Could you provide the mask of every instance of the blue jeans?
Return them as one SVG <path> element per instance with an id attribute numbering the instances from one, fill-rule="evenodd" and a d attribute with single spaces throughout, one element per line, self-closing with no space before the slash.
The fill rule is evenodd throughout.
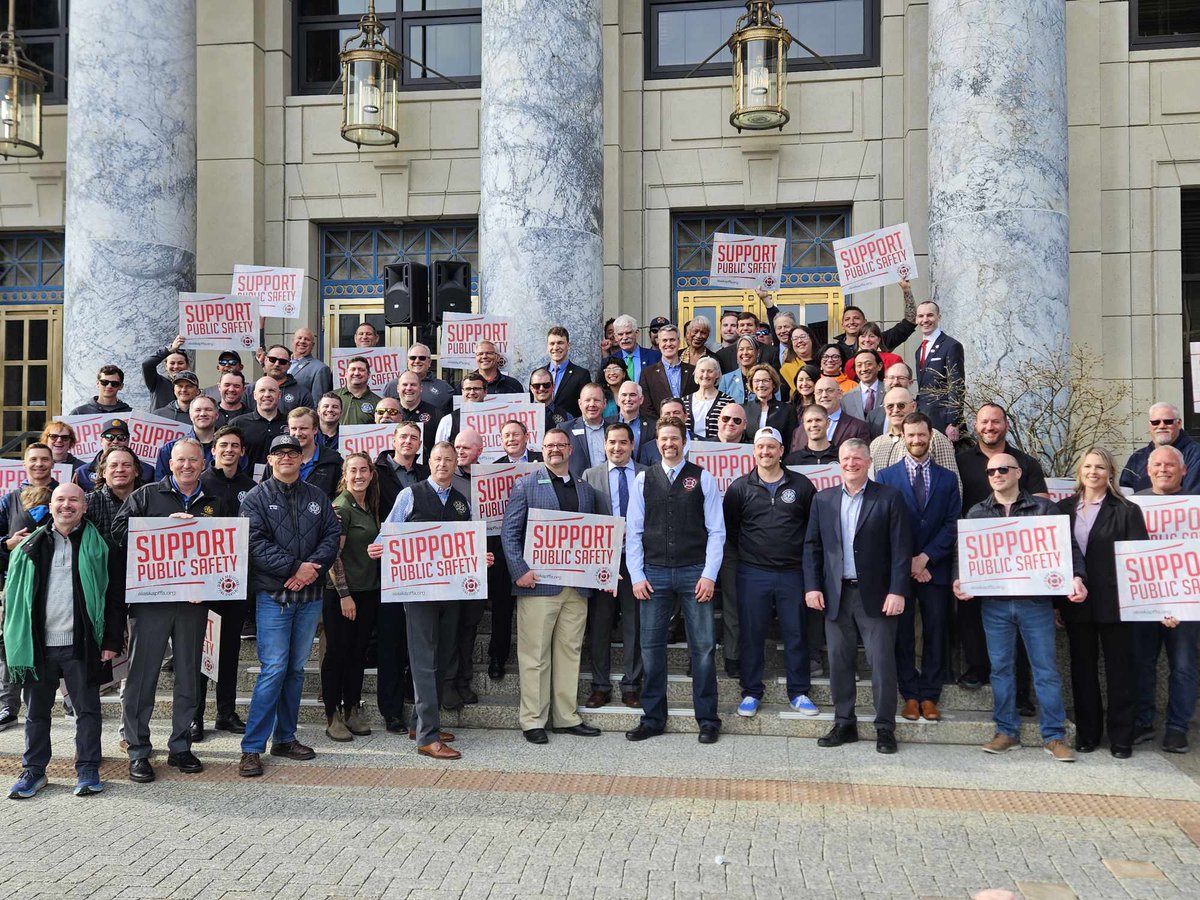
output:
<path id="1" fill-rule="evenodd" d="M 1052 600 L 1048 598 L 1009 599 L 1005 598 L 980 598 L 969 602 L 979 602 L 992 671 L 991 680 L 994 702 L 994 717 L 998 732 L 1013 738 L 1020 737 L 1020 720 L 1016 708 L 1016 683 L 1015 674 L 1016 638 L 1019 634 L 1026 648 L 1031 666 L 1039 710 L 1042 739 L 1046 742 L 1064 738 L 1066 717 L 1056 659 L 1056 635 Z"/>
<path id="2" fill-rule="evenodd" d="M 261 671 L 254 688 L 241 747 L 243 752 L 261 753 L 265 751 L 268 735 L 273 731 L 272 744 L 285 744 L 295 740 L 305 668 L 323 609 L 320 600 L 282 607 L 265 591 L 256 594 L 257 633 L 256 642 Z"/>
<path id="3" fill-rule="evenodd" d="M 685 625 L 692 667 L 694 716 L 700 725 L 720 726 L 717 708 L 717 686 L 713 602 L 699 603 L 693 591 L 703 571 L 703 566 L 669 567 L 645 565 L 645 575 L 653 590 L 649 600 L 641 601 L 640 640 L 644 670 L 643 709 L 642 724 L 656 730 L 664 730 L 667 719 L 667 662 L 666 637 L 675 597 L 679 598 Z"/>
<path id="4" fill-rule="evenodd" d="M 764 693 L 765 642 L 773 613 L 778 616 L 784 641 L 787 690 L 789 699 L 811 692 L 811 678 L 806 631 L 806 611 L 803 572 L 798 570 L 760 568 L 743 562 L 737 568 L 737 594 L 740 624 L 740 644 L 741 684 L 744 694 L 761 700 Z"/>
<path id="5" fill-rule="evenodd" d="M 1153 622 L 1134 623 L 1134 637 L 1137 678 L 1137 703 L 1136 724 L 1139 729 L 1152 727 L 1154 722 L 1158 658 L 1161 648 L 1165 646 L 1169 671 L 1166 729 L 1186 733 L 1197 704 L 1197 639 L 1200 634 L 1200 622 L 1181 622 L 1176 628 L 1170 629 Z"/>

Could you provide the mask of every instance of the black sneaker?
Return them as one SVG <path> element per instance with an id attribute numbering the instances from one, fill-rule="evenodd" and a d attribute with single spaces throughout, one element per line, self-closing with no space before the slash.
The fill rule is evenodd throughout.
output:
<path id="1" fill-rule="evenodd" d="M 18 717 L 14 714 L 6 710 L 0 717 L 0 731 L 3 731 L 17 724 L 18 722 Z"/>
<path id="2" fill-rule="evenodd" d="M 1186 732 L 1172 729 L 1167 729 L 1163 740 L 1162 749 L 1166 752 L 1182 754 L 1188 752 L 1189 746 Z"/>
<path id="3" fill-rule="evenodd" d="M 1153 726 L 1136 726 L 1133 742 L 1135 745 L 1145 743 L 1153 740 L 1155 736 L 1155 730 Z"/>

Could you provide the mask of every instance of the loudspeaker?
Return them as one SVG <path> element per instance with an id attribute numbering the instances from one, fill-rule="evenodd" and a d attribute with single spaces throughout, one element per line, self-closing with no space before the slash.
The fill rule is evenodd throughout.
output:
<path id="1" fill-rule="evenodd" d="M 393 326 L 400 325 L 410 326 L 430 324 L 429 289 L 429 273 L 426 265 L 407 261 L 385 266 L 384 316 L 386 324 Z"/>
<path id="2" fill-rule="evenodd" d="M 433 264 L 433 277 L 432 282 L 433 298 L 432 309 L 434 320 L 440 324 L 445 313 L 471 313 L 471 267 L 468 262 L 460 261 L 436 260 Z"/>

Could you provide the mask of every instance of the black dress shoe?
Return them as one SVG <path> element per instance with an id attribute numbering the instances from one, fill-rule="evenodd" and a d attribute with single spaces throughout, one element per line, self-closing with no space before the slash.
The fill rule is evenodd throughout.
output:
<path id="1" fill-rule="evenodd" d="M 858 735 L 856 725 L 842 726 L 835 724 L 826 735 L 818 739 L 818 746 L 825 748 L 836 747 L 846 743 L 853 743 L 858 741 Z"/>
<path id="2" fill-rule="evenodd" d="M 1162 744 L 1162 749 L 1166 752 L 1183 754 L 1188 752 L 1188 742 L 1186 732 L 1175 729 L 1168 729 L 1165 734 Z"/>
<path id="3" fill-rule="evenodd" d="M 236 712 L 231 714 L 228 718 L 218 718 L 215 723 L 215 730 L 224 731 L 235 734 L 244 734 L 246 730 L 245 723 Z"/>
<path id="4" fill-rule="evenodd" d="M 479 697 L 477 693 L 468 686 L 463 686 L 458 688 L 458 692 L 462 700 L 465 705 L 474 705 L 479 703 Z"/>
<path id="5" fill-rule="evenodd" d="M 702 744 L 713 744 L 717 742 L 719 738 L 719 728 L 712 725 L 705 725 L 701 727 L 698 738 L 698 742 Z"/>
<path id="6" fill-rule="evenodd" d="M 390 717 L 385 719 L 385 727 L 387 732 L 399 734 L 406 733 L 408 728 L 404 721 L 400 718 Z"/>
<path id="7" fill-rule="evenodd" d="M 1113 758 L 1120 759 L 1129 759 L 1132 755 L 1132 748 L 1127 746 L 1113 745 L 1110 749 L 1111 755 Z"/>
<path id="8" fill-rule="evenodd" d="M 568 734 L 577 736 L 588 737 L 598 736 L 602 733 L 600 729 L 589 725 L 585 721 L 574 726 L 568 727 L 555 727 L 551 730 L 557 734 Z"/>
<path id="9" fill-rule="evenodd" d="M 167 761 L 169 766 L 179 769 L 181 773 L 190 774 L 195 774 L 203 771 L 203 766 L 201 762 L 194 754 L 189 751 L 179 753 L 170 753 Z"/>
<path id="10" fill-rule="evenodd" d="M 202 721 L 194 719 L 189 728 L 189 738 L 192 743 L 198 743 L 203 741 L 205 736 L 205 729 Z"/>
<path id="11" fill-rule="evenodd" d="M 488 672 L 488 678 L 494 681 L 499 681 L 503 679 L 505 675 L 505 664 L 501 661 L 493 659 L 489 661 Z"/>
<path id="12" fill-rule="evenodd" d="M 525 739 L 532 744 L 548 744 L 548 737 L 544 728 L 535 728 L 523 731 Z"/>
<path id="13" fill-rule="evenodd" d="M 132 759 L 129 764 L 129 777 L 131 781 L 138 783 L 145 783 L 155 781 L 155 774 L 148 758 Z"/>
<path id="14" fill-rule="evenodd" d="M 661 735 L 664 731 L 651 728 L 644 724 L 640 724 L 633 729 L 626 732 L 625 736 L 628 741 L 635 742 L 641 741 Z"/>
<path id="15" fill-rule="evenodd" d="M 983 681 L 971 675 L 964 674 L 957 681 L 958 686 L 966 690 L 972 691 L 980 689 L 983 685 Z"/>
<path id="16" fill-rule="evenodd" d="M 895 754 L 897 751 L 897 743 L 893 732 L 880 729 L 877 733 L 876 749 L 880 754 Z"/>
<path id="17" fill-rule="evenodd" d="M 1095 744 L 1090 742 L 1077 740 L 1075 744 L 1075 748 L 1076 753 L 1088 754 L 1094 752 L 1096 748 Z"/>

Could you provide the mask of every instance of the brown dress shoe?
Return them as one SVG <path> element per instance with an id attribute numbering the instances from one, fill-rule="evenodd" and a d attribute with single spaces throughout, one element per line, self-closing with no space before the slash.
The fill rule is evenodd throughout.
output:
<path id="1" fill-rule="evenodd" d="M 295 761 L 306 761 L 315 758 L 316 753 L 312 748 L 302 744 L 297 739 L 290 742 L 279 744 L 273 744 L 270 750 L 270 755 L 281 757 Z"/>
<path id="2" fill-rule="evenodd" d="M 439 740 L 429 744 L 417 748 L 418 753 L 435 759 L 448 760 L 456 760 L 461 758 L 461 753 Z"/>
<path id="3" fill-rule="evenodd" d="M 263 767 L 261 761 L 260 753 L 244 752 L 241 756 L 238 768 L 238 775 L 242 777 L 257 777 L 263 775 Z"/>
<path id="4" fill-rule="evenodd" d="M 622 692 L 622 703 L 626 706 L 632 708 L 640 708 L 640 697 L 638 691 L 634 690 Z"/>
<path id="5" fill-rule="evenodd" d="M 453 733 L 440 729 L 438 737 L 439 741 L 445 743 L 449 743 L 454 741 L 457 739 Z M 416 740 L 416 734 L 415 730 L 409 730 L 408 735 L 410 740 Z"/>
<path id="6" fill-rule="evenodd" d="M 918 701 L 914 699 L 909 699 L 905 701 L 901 711 L 901 715 L 905 720 L 915 721 L 919 719 L 920 715 Z"/>
<path id="7" fill-rule="evenodd" d="M 611 692 L 593 690 L 585 702 L 585 707 L 592 709 L 607 705 L 611 699 Z"/>
<path id="8" fill-rule="evenodd" d="M 940 712 L 935 702 L 930 700 L 920 702 L 920 708 L 921 716 L 928 721 L 939 721 L 941 717 Z"/>

